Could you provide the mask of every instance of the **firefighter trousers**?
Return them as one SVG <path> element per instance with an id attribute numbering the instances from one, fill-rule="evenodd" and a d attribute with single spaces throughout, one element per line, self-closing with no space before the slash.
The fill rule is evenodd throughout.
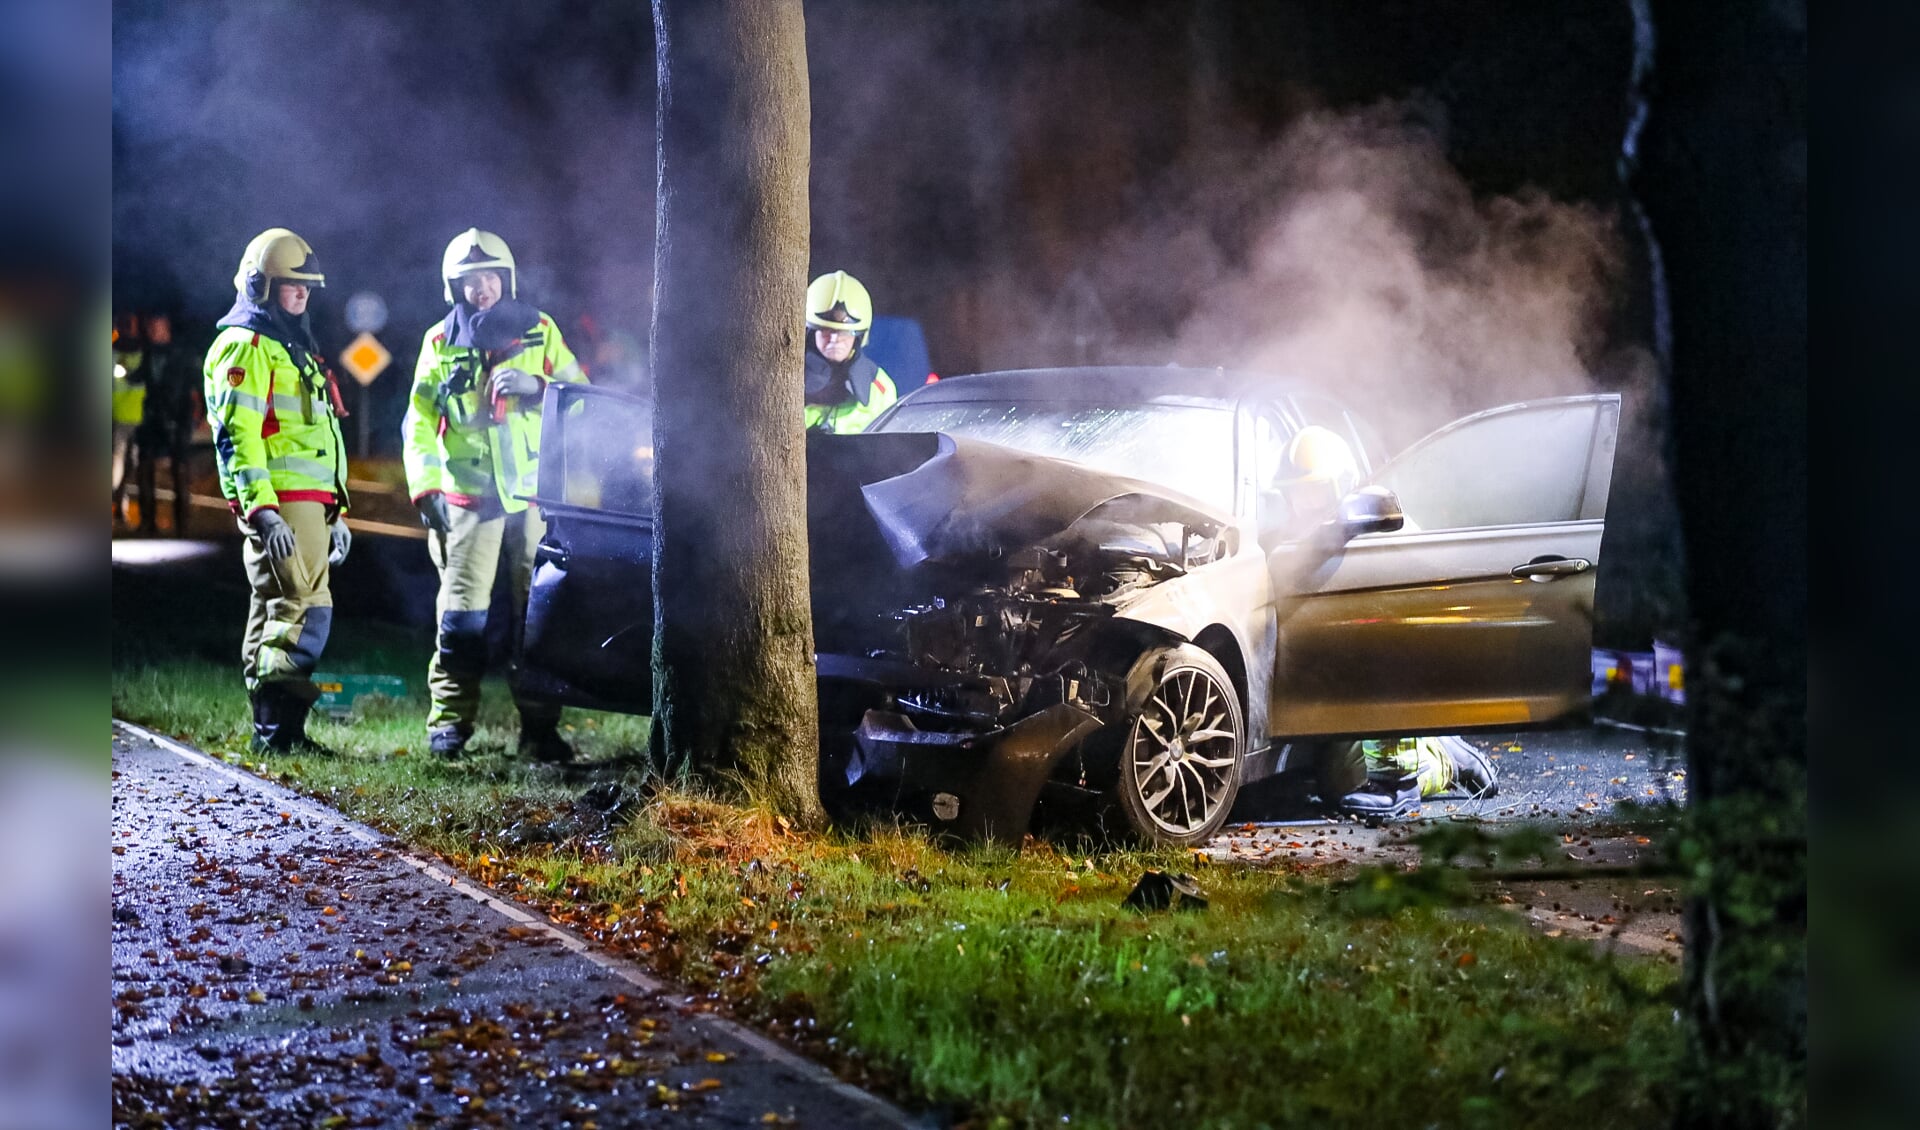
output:
<path id="1" fill-rule="evenodd" d="M 429 552 L 440 575 L 436 649 L 429 665 L 428 678 L 432 704 L 427 726 L 430 731 L 450 726 L 471 734 L 480 705 L 482 677 L 487 664 L 489 607 L 498 569 L 503 559 L 509 572 L 511 638 L 516 646 L 524 619 L 536 549 L 545 532 L 545 523 L 536 509 L 488 516 L 463 506 L 448 506 L 450 529 L 446 535 L 428 531 Z M 530 725 L 551 724 L 559 718 L 559 707 L 523 700 L 514 693 L 524 732 Z"/>
<path id="2" fill-rule="evenodd" d="M 1399 772 L 1417 776 L 1423 798 L 1443 792 L 1452 786 L 1455 777 L 1454 764 L 1443 743 L 1456 739 L 1421 737 L 1332 743 L 1326 747 L 1319 770 L 1322 795 L 1330 800 L 1364 787 L 1370 773 Z"/>
<path id="3" fill-rule="evenodd" d="M 250 693 L 264 683 L 295 684 L 305 691 L 330 635 L 333 608 L 329 582 L 330 534 L 325 503 L 306 501 L 281 502 L 277 509 L 295 534 L 295 552 L 281 561 L 271 561 L 251 527 L 242 520 L 244 563 L 252 594 L 241 656 L 242 668 Z"/>

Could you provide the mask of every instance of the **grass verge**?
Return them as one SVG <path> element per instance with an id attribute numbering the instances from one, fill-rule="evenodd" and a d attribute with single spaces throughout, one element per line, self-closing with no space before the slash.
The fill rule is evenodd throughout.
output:
<path id="1" fill-rule="evenodd" d="M 1577 943 L 1541 939 L 1502 913 L 1446 904 L 1387 871 L 1347 874 L 1201 865 L 1190 855 L 1049 845 L 945 850 L 910 829 L 877 826 L 858 834 L 799 835 L 768 814 L 648 780 L 629 754 L 644 747 L 646 720 L 569 711 L 565 720 L 586 764 L 564 772 L 511 759 L 511 710 L 502 685 L 489 685 L 472 757 L 452 765 L 424 754 L 425 697 L 366 701 L 349 723 L 316 722 L 311 733 L 343 754 L 335 759 L 255 759 L 245 754 L 245 698 L 229 665 L 131 642 L 116 656 L 114 711 L 292 785 L 453 864 L 608 946 L 695 987 L 712 1007 L 733 1011 L 911 1105 L 933 1105 L 979 1126 L 1289 1126 L 1294 1125 L 1643 1126 L 1668 1120 L 1680 1045 L 1673 971 L 1661 963 L 1606 958 Z M 428 645 L 406 633 L 358 625 L 329 653 L 328 670 L 403 674 L 418 688 Z M 1120 903 L 1148 867 L 1197 871 L 1209 908 L 1141 914 Z"/>

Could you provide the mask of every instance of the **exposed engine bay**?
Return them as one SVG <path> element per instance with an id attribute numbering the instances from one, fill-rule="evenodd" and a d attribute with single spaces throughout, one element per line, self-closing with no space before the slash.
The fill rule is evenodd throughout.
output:
<path id="1" fill-rule="evenodd" d="M 1106 738 L 1119 732 L 1139 705 L 1129 687 L 1143 654 L 1180 638 L 1128 613 L 1163 587 L 1234 553 L 1238 532 L 1231 519 L 1153 485 L 1075 464 L 943 434 L 902 433 L 809 438 L 809 514 L 815 645 L 821 708 L 821 791 L 829 810 L 862 806 L 930 816 L 937 826 L 962 833 L 1019 837 L 1043 788 L 1095 795 L 1113 771 Z"/>
<path id="2" fill-rule="evenodd" d="M 1016 550 L 972 570 L 984 575 L 969 584 L 961 580 L 944 594 L 879 613 L 868 658 L 951 678 L 897 691 L 893 699 L 899 710 L 925 730 L 998 726 L 1056 703 L 1070 703 L 1106 719 L 1123 695 L 1126 658 L 1117 648 L 1103 648 L 1099 627 L 1140 592 L 1214 559 L 1223 551 L 1222 539 L 1179 522 L 1148 523 L 1103 516 L 1103 507 L 1043 544 Z M 1138 508 L 1139 498 L 1116 500 L 1118 510 Z"/>

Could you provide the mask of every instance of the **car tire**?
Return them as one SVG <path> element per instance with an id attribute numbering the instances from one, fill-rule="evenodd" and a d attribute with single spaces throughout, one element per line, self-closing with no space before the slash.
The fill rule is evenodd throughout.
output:
<path id="1" fill-rule="evenodd" d="M 1130 714 L 1122 732 L 1114 791 L 1118 806 L 1131 832 L 1140 840 L 1163 845 L 1193 845 L 1209 840 L 1225 822 L 1239 788 L 1245 743 L 1245 725 L 1237 691 L 1225 669 L 1207 652 L 1190 644 L 1150 651 L 1134 669 L 1142 674 L 1140 700 Z"/>

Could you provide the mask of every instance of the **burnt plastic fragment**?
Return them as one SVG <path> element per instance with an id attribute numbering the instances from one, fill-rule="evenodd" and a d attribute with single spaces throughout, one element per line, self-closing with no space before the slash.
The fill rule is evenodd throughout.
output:
<path id="1" fill-rule="evenodd" d="M 1149 869 L 1144 873 L 1128 896 L 1123 900 L 1123 906 L 1144 912 L 1172 908 L 1182 910 L 1204 910 L 1209 902 L 1199 888 L 1193 876 L 1183 873 L 1171 874 L 1158 870 Z"/>

